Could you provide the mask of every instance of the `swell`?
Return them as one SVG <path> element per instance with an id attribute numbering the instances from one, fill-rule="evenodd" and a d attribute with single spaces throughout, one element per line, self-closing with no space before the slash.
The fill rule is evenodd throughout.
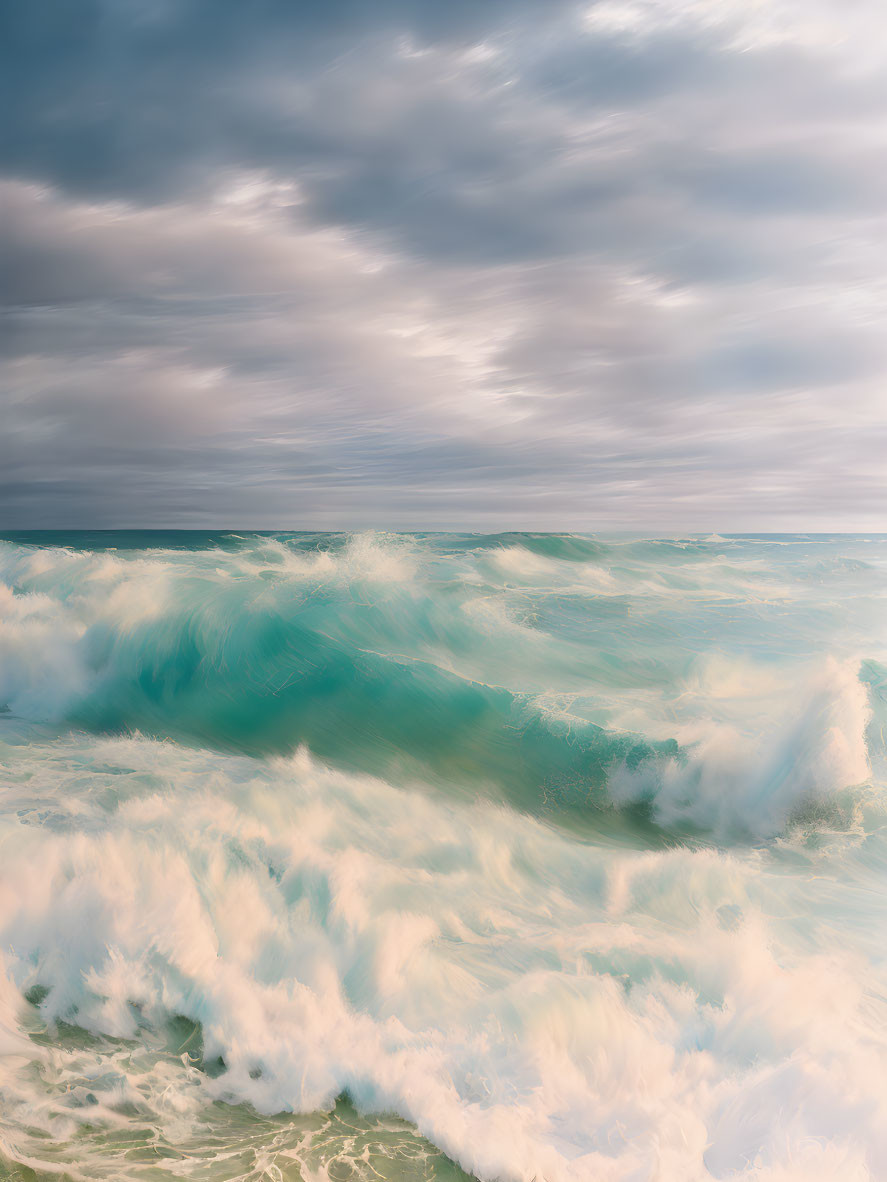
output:
<path id="1" fill-rule="evenodd" d="M 314 583 L 288 595 L 214 585 L 208 578 L 181 578 L 160 609 L 134 620 L 114 612 L 108 604 L 86 625 L 53 600 L 33 604 L 30 637 L 24 636 L 17 680 L 7 675 L 7 708 L 24 716 L 54 718 L 93 732 L 120 733 L 131 731 L 255 755 L 286 754 L 306 744 L 319 757 L 343 767 L 399 779 L 435 781 L 473 791 L 482 786 L 531 811 L 581 810 L 602 797 L 610 770 L 677 754 L 676 743 L 609 731 L 580 717 L 565 724 L 537 707 L 535 696 L 459 675 L 420 655 L 419 639 L 446 639 L 444 632 L 467 625 L 410 596 L 354 603 L 353 591 Z M 375 649 L 399 634 L 405 645 L 412 639 L 414 655 Z"/>
<path id="2" fill-rule="evenodd" d="M 287 754 L 304 745 L 326 762 L 390 779 L 497 797 L 527 812 L 600 822 L 600 809 L 614 805 L 666 827 L 768 837 L 814 811 L 844 824 L 856 806 L 846 790 L 869 779 L 870 672 L 860 681 L 858 662 L 826 660 L 774 682 L 772 673 L 733 662 L 706 680 L 669 636 L 676 617 L 670 598 L 666 626 L 631 618 L 632 601 L 611 571 L 604 572 L 620 593 L 601 595 L 596 564 L 534 554 L 528 568 L 517 562 L 510 534 L 487 539 L 481 553 L 507 557 L 506 564 L 430 548 L 419 539 L 306 535 L 231 540 L 233 548 L 131 555 L 2 547 L 0 569 L 0 705 L 15 714 L 104 733 L 138 733 L 251 755 Z M 748 726 L 738 711 L 761 700 L 774 718 Z M 656 648 L 647 641 L 654 626 L 662 633 Z M 513 589 L 523 569 L 527 587 Z M 557 551 L 564 539 L 544 537 Z"/>
<path id="3" fill-rule="evenodd" d="M 503 532 L 495 534 L 472 536 L 459 536 L 459 543 L 462 547 L 491 550 L 516 546 L 540 557 L 572 562 L 584 562 L 597 561 L 612 551 L 610 547 L 598 539 L 576 534 L 526 533 Z"/>

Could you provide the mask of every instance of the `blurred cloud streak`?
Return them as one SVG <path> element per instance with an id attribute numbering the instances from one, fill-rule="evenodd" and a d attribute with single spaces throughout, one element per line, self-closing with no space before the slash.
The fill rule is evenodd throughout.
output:
<path id="1" fill-rule="evenodd" d="M 4 11 L 0 76 L 7 127 L 0 148 L 0 301 L 0 518 L 6 526 L 146 525 L 441 528 L 876 529 L 887 521 L 887 398 L 884 393 L 887 304 L 887 15 L 877 0 L 749 3 L 726 0 L 616 0 L 581 6 L 555 2 L 319 4 L 190 0 L 180 4 L 116 0 L 37 1 Z"/>

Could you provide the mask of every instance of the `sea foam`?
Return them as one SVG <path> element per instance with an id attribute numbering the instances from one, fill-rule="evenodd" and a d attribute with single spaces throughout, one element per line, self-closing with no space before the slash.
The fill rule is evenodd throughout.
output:
<path id="1" fill-rule="evenodd" d="M 878 540 L 601 539 L 518 535 L 403 537 L 375 534 L 181 538 L 44 546 L 36 539 L 0 543 L 0 1155 L 10 1168 L 85 1179 L 223 1179 L 462 1178 L 557 1182 L 876 1181 L 887 1176 L 887 992 L 881 936 L 887 916 L 883 726 L 887 720 L 886 556 Z"/>
<path id="2" fill-rule="evenodd" d="M 593 847 L 490 804 L 459 804 L 322 768 L 304 752 L 264 764 L 147 741 L 73 739 L 44 748 L 34 739 L 7 749 L 7 774 L 19 781 L 17 808 L 3 826 L 0 934 L 16 989 L 39 994 L 42 1020 L 73 1022 L 97 1038 L 154 1043 L 177 1015 L 200 1024 L 199 1063 L 223 1063 L 215 1075 L 160 1058 L 146 1080 L 109 1042 L 93 1046 L 91 1067 L 71 1092 L 45 1094 L 64 1064 L 22 1073 L 23 1040 L 14 1034 L 3 1088 L 19 1129 L 6 1144 L 24 1160 L 40 1160 L 43 1139 L 75 1127 L 85 1091 L 92 1093 L 90 1123 L 112 1130 L 132 1108 L 176 1138 L 194 1134 L 212 1101 L 249 1102 L 263 1113 L 328 1109 L 343 1091 L 364 1111 L 395 1111 L 468 1170 L 484 1178 L 623 1179 L 642 1177 L 808 1178 L 840 1161 L 858 1171 L 864 1161 L 886 1170 L 887 1069 L 883 1002 L 871 942 L 824 939 L 860 916 L 856 884 L 803 888 L 758 852 L 674 849 L 637 853 L 614 845 Z M 820 937 L 812 947 L 793 912 L 817 912 Z"/>

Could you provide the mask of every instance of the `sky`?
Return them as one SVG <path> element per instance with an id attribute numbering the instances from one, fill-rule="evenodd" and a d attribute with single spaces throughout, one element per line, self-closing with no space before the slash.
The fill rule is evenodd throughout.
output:
<path id="1" fill-rule="evenodd" d="M 882 0 L 375 0 L 31 0 L 3 6 L 0 40 L 0 528 L 122 527 L 652 530 L 656 531 L 887 530 L 887 16 Z"/>

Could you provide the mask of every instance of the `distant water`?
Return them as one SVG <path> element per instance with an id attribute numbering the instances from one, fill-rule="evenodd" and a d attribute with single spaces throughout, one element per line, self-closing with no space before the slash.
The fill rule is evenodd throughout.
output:
<path id="1" fill-rule="evenodd" d="M 815 536 L 654 539 L 549 536 L 119 533 L 2 535 L 0 565 L 0 1178 L 308 1182 L 477 1178 L 548 1182 L 884 1182 L 887 1168 L 887 538 Z"/>

